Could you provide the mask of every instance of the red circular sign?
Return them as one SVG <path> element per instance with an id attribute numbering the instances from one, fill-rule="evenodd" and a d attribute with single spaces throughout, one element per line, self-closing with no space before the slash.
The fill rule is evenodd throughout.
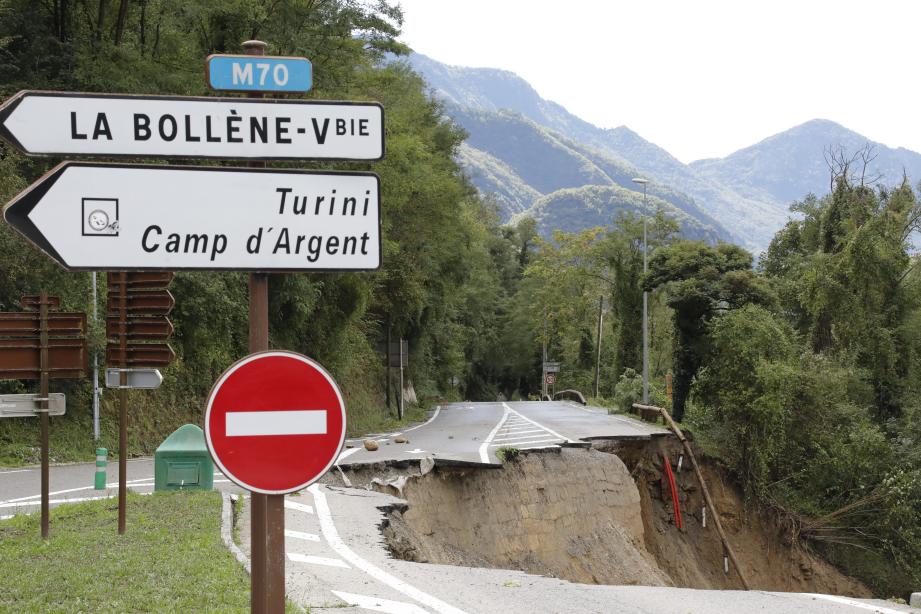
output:
<path id="1" fill-rule="evenodd" d="M 319 364 L 301 354 L 285 351 L 268 351 L 247 356 L 229 367 L 215 383 L 208 398 L 205 415 L 205 437 L 212 458 L 226 476 L 247 490 L 267 494 L 283 494 L 301 490 L 322 476 L 335 463 L 344 442 L 346 421 L 345 404 L 337 384 Z"/>

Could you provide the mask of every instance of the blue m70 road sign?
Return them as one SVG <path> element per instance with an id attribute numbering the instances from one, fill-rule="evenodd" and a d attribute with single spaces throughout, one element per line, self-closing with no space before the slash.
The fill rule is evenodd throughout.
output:
<path id="1" fill-rule="evenodd" d="M 269 92 L 308 92 L 312 86 L 312 63 L 305 57 L 288 57 L 214 54 L 206 58 L 206 78 L 209 87 L 215 90 L 226 91 Z"/>

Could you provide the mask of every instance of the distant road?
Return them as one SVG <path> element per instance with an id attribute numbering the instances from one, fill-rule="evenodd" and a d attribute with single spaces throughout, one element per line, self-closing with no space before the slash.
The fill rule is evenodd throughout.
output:
<path id="1" fill-rule="evenodd" d="M 338 463 L 343 466 L 394 460 L 406 460 L 428 456 L 441 460 L 477 463 L 499 463 L 495 451 L 502 447 L 525 449 L 577 444 L 604 438 L 644 439 L 669 433 L 664 428 L 621 415 L 612 415 L 602 408 L 585 407 L 569 402 L 497 402 L 493 403 L 455 403 L 439 406 L 427 423 L 399 431 L 368 437 L 379 443 L 379 450 L 371 452 L 363 448 L 363 439 L 349 439 Z M 393 440 L 402 436 L 410 441 L 399 445 Z"/>

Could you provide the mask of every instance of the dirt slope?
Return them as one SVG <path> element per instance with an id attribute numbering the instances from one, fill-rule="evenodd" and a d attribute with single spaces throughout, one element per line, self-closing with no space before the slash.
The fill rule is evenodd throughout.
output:
<path id="1" fill-rule="evenodd" d="M 702 527 L 702 498 L 697 480 L 687 465 L 676 477 L 684 521 L 683 532 L 675 527 L 670 493 L 663 479 L 664 453 L 675 470 L 680 450 L 677 440 L 667 437 L 647 442 L 596 442 L 596 449 L 570 448 L 523 452 L 500 469 L 451 469 L 439 467 L 426 473 L 383 480 L 396 483 L 408 505 L 391 511 L 382 529 L 393 554 L 399 558 L 421 562 L 517 569 L 583 583 L 662 585 L 696 588 L 742 588 L 737 574 L 723 572 L 723 549 L 711 519 Z M 806 550 L 791 543 L 770 514 L 746 509 L 738 491 L 727 484 L 715 469 L 705 468 L 705 475 L 725 529 L 751 585 L 757 589 L 869 596 L 871 591 Z"/>

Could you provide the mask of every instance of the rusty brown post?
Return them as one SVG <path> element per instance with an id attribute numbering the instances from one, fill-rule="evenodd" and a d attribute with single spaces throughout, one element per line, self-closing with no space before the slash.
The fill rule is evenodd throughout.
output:
<path id="1" fill-rule="evenodd" d="M 127 461 L 127 389 L 127 374 L 124 370 L 127 366 L 127 273 L 122 271 L 118 274 L 119 284 L 119 321 L 118 326 L 119 334 L 119 366 L 122 370 L 120 374 L 119 405 L 119 461 L 118 534 L 124 534 L 126 530 L 126 503 L 127 487 L 126 483 Z"/>
<path id="2" fill-rule="evenodd" d="M 251 520 L 251 611 L 255 614 L 283 614 L 285 608 L 284 499 L 284 495 L 268 495 L 252 492 L 250 498 Z M 269 350 L 268 329 L 268 274 L 263 272 L 250 273 L 249 288 L 250 299 L 249 310 L 249 352 Z M 266 43 L 258 40 L 251 40 L 241 43 L 247 55 L 265 55 Z M 263 161 L 251 161 L 247 165 L 252 168 L 266 168 Z M 260 93 L 252 93 L 249 97 L 260 98 L 264 96 Z"/>
<path id="3" fill-rule="evenodd" d="M 49 535 L 49 417 L 48 413 L 49 403 L 49 326 L 48 322 L 49 304 L 47 292 L 41 292 L 39 303 L 40 349 L 40 399 L 39 403 L 40 419 L 41 473 L 41 532 L 42 538 L 47 539 Z"/>

